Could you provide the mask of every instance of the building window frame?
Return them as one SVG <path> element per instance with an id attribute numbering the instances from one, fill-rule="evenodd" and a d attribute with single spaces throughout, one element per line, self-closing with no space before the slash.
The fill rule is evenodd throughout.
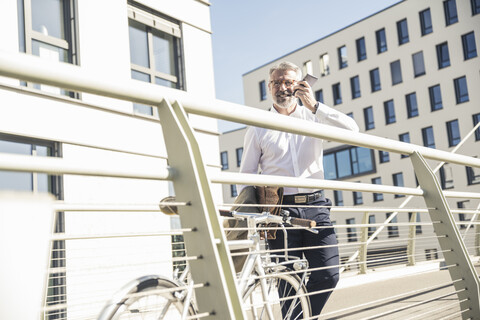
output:
<path id="1" fill-rule="evenodd" d="M 338 105 L 342 103 L 342 100 L 341 87 L 339 82 L 332 85 L 332 89 L 333 99 L 334 105 Z"/>
<path id="2" fill-rule="evenodd" d="M 323 53 L 325 54 L 320 55 L 320 60 L 319 58 L 320 64 L 320 74 L 322 77 L 326 76 L 330 74 L 330 67 L 329 54 L 327 53 Z"/>
<path id="3" fill-rule="evenodd" d="M 462 44 L 463 50 L 464 60 L 468 60 L 477 57 L 477 53 L 474 30 L 470 32 L 463 35 L 462 36 Z"/>
<path id="4" fill-rule="evenodd" d="M 456 2 L 455 0 L 444 0 L 443 4 L 444 8 L 444 11 L 446 26 L 448 26 L 458 22 L 458 15 L 457 11 Z"/>
<path id="5" fill-rule="evenodd" d="M 453 177 L 453 173 L 451 165 L 447 163 L 446 163 L 439 169 L 440 181 L 440 182 L 442 190 L 451 189 L 455 188 L 454 187 Z"/>
<path id="6" fill-rule="evenodd" d="M 448 42 L 444 42 L 437 45 L 436 44 L 436 49 L 438 66 L 439 70 L 450 66 L 450 59 L 449 55 Z"/>
<path id="7" fill-rule="evenodd" d="M 323 91 L 324 90 L 320 89 L 316 91 L 315 92 L 315 96 L 316 100 L 320 102 L 320 103 L 324 103 L 324 98 Z"/>
<path id="8" fill-rule="evenodd" d="M 467 185 L 471 185 L 480 184 L 480 168 L 466 166 L 467 184 Z"/>
<path id="9" fill-rule="evenodd" d="M 339 65 L 339 69 L 343 69 L 347 67 L 348 67 L 348 62 L 347 49 L 346 45 L 340 46 L 337 50 Z"/>
<path id="10" fill-rule="evenodd" d="M 373 150 L 361 147 L 355 147 L 351 147 L 341 148 L 326 152 L 324 155 L 324 163 L 325 179 L 329 180 L 336 179 L 345 179 L 376 172 L 375 162 Z"/>
<path id="11" fill-rule="evenodd" d="M 387 151 L 379 150 L 379 163 L 386 163 L 390 161 L 389 152 Z"/>
<path id="12" fill-rule="evenodd" d="M 414 77 L 418 77 L 426 74 L 426 71 L 424 61 L 423 51 L 422 51 L 412 54 L 412 58 L 414 73 Z"/>
<path id="13" fill-rule="evenodd" d="M 406 100 L 407 114 L 408 118 L 411 118 L 416 117 L 419 115 L 417 99 L 416 94 L 415 92 L 411 93 L 410 93 L 405 96 Z"/>
<path id="14" fill-rule="evenodd" d="M 400 60 L 397 60 L 390 63 L 390 67 L 392 83 L 392 86 L 403 82 L 402 76 L 401 65 Z"/>
<path id="15" fill-rule="evenodd" d="M 396 122 L 396 117 L 395 112 L 394 103 L 393 99 L 389 100 L 384 102 L 385 123 L 387 125 L 392 124 Z"/>
<path id="16" fill-rule="evenodd" d="M 469 97 L 468 90 L 466 75 L 458 78 L 454 79 L 454 87 L 455 91 L 456 103 L 459 104 L 464 103 L 469 101 Z"/>
<path id="17" fill-rule="evenodd" d="M 390 225 L 393 224 L 398 223 L 397 215 L 396 217 L 395 215 L 389 223 L 387 228 L 388 232 L 388 238 L 392 238 L 399 237 L 399 229 L 397 225 Z M 387 219 L 394 213 L 391 212 L 385 214 Z"/>
<path id="18" fill-rule="evenodd" d="M 365 41 L 365 39 L 366 38 L 362 37 L 356 40 L 356 42 L 357 62 L 359 62 L 365 60 L 366 60 L 367 56 Z"/>
<path id="19" fill-rule="evenodd" d="M 460 129 L 458 119 L 454 119 L 456 120 L 451 120 L 446 122 L 447 134 L 448 137 L 449 147 L 457 146 L 459 142 L 460 144 L 461 138 Z"/>
<path id="20" fill-rule="evenodd" d="M 408 24 L 406 18 L 396 22 L 397 27 L 398 43 L 400 45 L 402 45 L 409 42 Z"/>
<path id="21" fill-rule="evenodd" d="M 472 16 L 479 14 L 480 14 L 480 0 L 471 0 L 471 4 Z"/>
<path id="22" fill-rule="evenodd" d="M 376 202 L 383 201 L 384 199 L 383 193 L 373 193 L 373 201 Z M 382 184 L 381 179 L 381 177 L 376 177 L 371 179 L 371 183 L 374 184 L 380 185 Z"/>
<path id="23" fill-rule="evenodd" d="M 228 170 L 229 166 L 228 165 L 228 151 L 223 151 L 220 153 L 221 169 L 224 170 Z"/>
<path id="24" fill-rule="evenodd" d="M 432 125 L 421 129 L 422 133 L 422 137 L 424 146 L 426 147 L 435 149 L 436 148 L 435 143 L 434 133 Z"/>
<path id="25" fill-rule="evenodd" d="M 435 111 L 443 109 L 443 104 L 441 92 L 441 88 L 439 84 L 429 87 L 429 95 L 431 111 Z"/>
<path id="26" fill-rule="evenodd" d="M 236 157 L 237 167 L 240 167 L 241 165 L 242 158 L 243 154 L 243 147 L 238 147 L 240 148 L 236 148 Z"/>
<path id="27" fill-rule="evenodd" d="M 355 76 L 350 78 L 351 92 L 352 96 L 352 100 L 357 98 L 361 97 L 360 85 L 359 76 L 357 75 Z"/>
<path id="28" fill-rule="evenodd" d="M 480 121 L 480 113 L 477 113 L 472 115 L 473 123 L 473 127 L 475 127 Z M 480 141 L 480 127 L 475 130 L 475 141 Z"/>
<path id="29" fill-rule="evenodd" d="M 376 37 L 377 53 L 378 54 L 380 54 L 387 51 L 388 49 L 387 44 L 386 33 L 384 28 L 380 29 L 375 32 Z"/>
<path id="30" fill-rule="evenodd" d="M 260 101 L 263 101 L 267 99 L 267 93 L 266 82 L 267 81 L 263 80 L 259 82 L 259 87 Z"/>
<path id="31" fill-rule="evenodd" d="M 357 242 L 357 238 L 356 227 L 354 227 L 355 223 L 355 218 L 350 218 L 346 219 L 346 225 L 352 225 L 351 227 L 347 227 L 347 241 L 350 242 Z"/>
<path id="32" fill-rule="evenodd" d="M 369 75 L 370 73 L 370 79 L 371 89 L 371 93 L 376 92 L 381 90 L 381 82 L 380 77 L 379 68 L 375 68 L 375 69 L 370 70 Z"/>
<path id="33" fill-rule="evenodd" d="M 374 119 L 373 108 L 374 107 L 370 106 L 363 109 L 364 116 L 365 128 L 366 131 L 374 129 L 375 127 Z"/>
<path id="34" fill-rule="evenodd" d="M 419 12 L 420 22 L 421 31 L 421 35 L 424 36 L 433 32 L 433 26 L 431 16 L 430 8 L 428 8 L 424 10 Z"/>

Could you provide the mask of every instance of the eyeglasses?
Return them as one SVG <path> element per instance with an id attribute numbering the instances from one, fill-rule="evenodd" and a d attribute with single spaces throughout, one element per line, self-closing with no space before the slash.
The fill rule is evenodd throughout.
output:
<path id="1" fill-rule="evenodd" d="M 273 80 L 269 82 L 276 87 L 280 87 L 283 83 L 286 87 L 290 87 L 293 86 L 296 82 L 295 80 Z"/>

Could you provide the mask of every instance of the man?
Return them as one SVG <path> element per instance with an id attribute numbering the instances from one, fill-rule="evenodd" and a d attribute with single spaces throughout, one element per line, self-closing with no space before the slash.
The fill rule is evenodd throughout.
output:
<path id="1" fill-rule="evenodd" d="M 245 173 L 252 173 L 322 179 L 324 178 L 323 165 L 323 153 L 322 140 L 284 132 L 255 127 L 249 127 L 245 135 L 243 156 L 240 172 Z M 307 82 L 301 80 L 301 71 L 299 67 L 289 62 L 283 62 L 270 69 L 268 86 L 273 102 L 273 107 L 269 111 L 290 117 L 297 118 L 355 131 L 359 130 L 357 125 L 353 119 L 336 110 L 316 101 L 311 87 Z M 312 271 L 307 284 L 307 290 L 311 293 L 310 298 L 313 316 L 319 315 L 337 282 L 339 278 L 339 260 L 337 242 L 333 228 L 319 228 L 319 233 L 315 234 L 305 230 L 288 230 L 288 248 L 299 248 L 288 253 L 300 257 L 305 256 Z M 330 200 L 324 198 L 319 190 L 285 187 L 284 192 L 283 203 L 291 215 L 315 220 L 319 226 L 331 226 L 328 207 L 332 205 Z M 269 244 L 272 249 L 281 249 L 284 245 L 282 232 L 277 232 L 276 240 L 269 240 Z M 297 103 L 297 98 L 301 100 L 303 107 Z"/>

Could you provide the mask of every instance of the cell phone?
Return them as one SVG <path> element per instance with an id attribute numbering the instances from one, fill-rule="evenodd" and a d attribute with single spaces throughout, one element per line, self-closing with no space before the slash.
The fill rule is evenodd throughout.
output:
<path id="1" fill-rule="evenodd" d="M 318 77 L 316 77 L 310 74 L 306 74 L 306 75 L 302 80 L 307 82 L 312 88 L 314 84 L 315 84 L 318 79 Z"/>

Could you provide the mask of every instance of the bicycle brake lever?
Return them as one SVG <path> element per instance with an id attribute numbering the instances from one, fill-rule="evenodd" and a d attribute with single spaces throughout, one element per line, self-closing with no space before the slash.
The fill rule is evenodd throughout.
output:
<path id="1" fill-rule="evenodd" d="M 312 233 L 317 234 L 320 232 L 316 229 L 308 228 L 304 229 Z"/>

